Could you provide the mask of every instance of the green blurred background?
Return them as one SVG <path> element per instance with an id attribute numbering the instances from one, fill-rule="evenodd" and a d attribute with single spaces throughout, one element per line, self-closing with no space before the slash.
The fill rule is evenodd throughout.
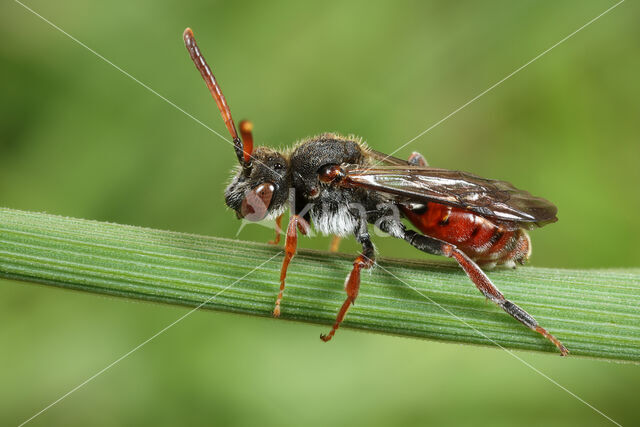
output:
<path id="1" fill-rule="evenodd" d="M 226 131 L 214 103 L 185 51 L 180 35 L 186 26 L 192 27 L 223 88 L 237 120 L 252 118 L 257 142 L 283 147 L 302 137 L 326 131 L 359 134 L 378 150 L 391 152 L 615 3 L 610 1 L 368 2 L 261 2 L 29 1 L 28 6 L 226 137 Z M 322 327 L 212 312 L 197 312 L 31 422 L 35 425 L 179 425 L 183 424 L 278 425 L 515 425 L 606 425 L 606 419 L 505 352 L 496 349 L 447 344 L 343 330 L 329 346 L 317 340 Z M 240 224 L 223 205 L 222 192 L 235 160 L 230 145 L 13 1 L 0 4 L 0 206 L 233 238 Z M 639 192 L 640 7 L 629 0 L 402 150 L 400 157 L 419 149 L 433 165 L 506 180 L 557 203 L 560 222 L 534 232 L 532 265 L 554 267 L 637 267 L 640 253 Z M 0 281 L 0 424 L 15 426 L 186 312 L 184 308 L 140 303 L 9 281 Z M 640 386 L 640 366 L 518 352 L 519 356 L 623 425 L 640 424 L 637 393 Z M 403 244 L 377 238 L 382 256 L 423 257 Z M 239 238 L 261 241 L 271 238 L 271 230 L 255 225 L 243 229 Z M 326 248 L 328 239 L 302 240 L 302 247 Z M 354 242 L 345 242 L 344 251 L 356 251 Z"/>

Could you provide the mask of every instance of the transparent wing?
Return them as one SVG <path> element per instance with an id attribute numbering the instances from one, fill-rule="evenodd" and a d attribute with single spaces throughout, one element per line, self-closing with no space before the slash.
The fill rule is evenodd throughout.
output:
<path id="1" fill-rule="evenodd" d="M 353 186 L 366 188 L 388 194 L 400 202 L 435 202 L 463 208 L 483 216 L 502 220 L 541 226 L 556 221 L 557 207 L 543 198 L 533 196 L 529 192 L 518 189 L 508 182 L 482 178 L 469 173 L 428 167 L 392 165 L 394 166 L 380 166 L 369 169 L 361 166 L 346 166 L 345 182 Z"/>

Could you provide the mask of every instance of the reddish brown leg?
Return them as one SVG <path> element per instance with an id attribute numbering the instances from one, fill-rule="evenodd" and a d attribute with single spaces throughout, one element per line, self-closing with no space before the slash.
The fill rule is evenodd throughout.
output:
<path id="1" fill-rule="evenodd" d="M 340 236 L 334 235 L 330 244 L 329 251 L 332 252 L 338 252 L 340 244 L 340 243 L 342 239 Z"/>
<path id="2" fill-rule="evenodd" d="M 346 280 L 345 285 L 347 296 L 338 314 L 335 322 L 331 330 L 328 334 L 321 334 L 320 337 L 324 342 L 328 342 L 335 334 L 346 314 L 349 308 L 355 301 L 359 291 L 360 283 L 360 270 L 370 268 L 374 263 L 374 250 L 368 236 L 361 236 L 365 239 L 363 242 L 363 253 L 357 257 L 353 264 L 352 270 Z"/>
<path id="3" fill-rule="evenodd" d="M 278 245 L 281 239 L 281 235 L 282 231 L 281 227 L 282 219 L 283 215 L 281 213 L 275 220 L 275 232 L 276 232 L 274 240 L 272 240 L 268 242 L 269 244 Z"/>
<path id="4" fill-rule="evenodd" d="M 566 356 L 569 352 L 559 340 L 542 328 L 532 316 L 515 304 L 505 298 L 476 263 L 465 254 L 453 245 L 444 242 L 415 232 L 411 230 L 407 231 L 400 227 L 401 233 L 396 236 L 401 237 L 415 247 L 425 252 L 437 255 L 442 255 L 453 258 L 457 261 L 477 288 L 489 299 L 498 305 L 506 312 L 529 328 L 541 334 L 555 345 L 560 351 L 562 356 Z"/>
<path id="5" fill-rule="evenodd" d="M 309 224 L 305 219 L 297 215 L 292 215 L 289 220 L 286 237 L 285 248 L 285 255 L 281 269 L 280 282 L 280 288 L 275 307 L 273 311 L 273 317 L 280 317 L 280 305 L 285 287 L 285 281 L 288 267 L 291 260 L 295 254 L 297 246 L 297 234 L 298 230 L 305 235 L 309 232 Z"/>
<path id="6" fill-rule="evenodd" d="M 443 245 L 443 251 L 445 256 L 452 257 L 456 260 L 479 290 L 489 299 L 493 301 L 514 318 L 533 330 L 541 334 L 555 345 L 560 351 L 562 356 L 566 356 L 569 352 L 560 341 L 541 327 L 533 317 L 517 305 L 506 299 L 474 261 L 471 260 L 468 256 L 458 249 L 451 245 Z"/>

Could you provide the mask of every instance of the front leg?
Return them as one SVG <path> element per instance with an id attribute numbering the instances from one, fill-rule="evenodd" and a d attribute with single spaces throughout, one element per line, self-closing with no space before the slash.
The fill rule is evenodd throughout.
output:
<path id="1" fill-rule="evenodd" d="M 373 266 L 375 253 L 374 248 L 367 230 L 367 225 L 363 221 L 356 231 L 356 238 L 362 246 L 362 252 L 354 261 L 352 270 L 345 281 L 345 288 L 347 296 L 338 314 L 335 322 L 331 330 L 328 334 L 321 334 L 320 338 L 327 343 L 335 334 L 341 323 L 345 317 L 350 306 L 354 303 L 359 291 L 360 283 L 360 270 L 367 269 Z"/>
<path id="2" fill-rule="evenodd" d="M 283 214 L 280 214 L 275 220 L 275 236 L 274 240 L 269 241 L 268 243 L 274 245 L 278 245 L 281 239 L 282 228 L 281 227 L 282 220 Z"/>
<path id="3" fill-rule="evenodd" d="M 302 234 L 307 235 L 309 230 L 309 224 L 302 216 L 296 215 L 291 215 L 288 225 L 285 246 L 285 255 L 281 269 L 280 282 L 280 288 L 273 313 L 274 317 L 280 317 L 280 305 L 285 287 L 285 281 L 288 267 L 291 260 L 296 253 L 297 245 L 297 235 L 298 229 Z"/>

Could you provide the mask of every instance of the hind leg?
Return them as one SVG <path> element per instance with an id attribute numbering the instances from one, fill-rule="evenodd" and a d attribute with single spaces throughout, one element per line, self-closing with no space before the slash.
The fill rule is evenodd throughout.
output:
<path id="1" fill-rule="evenodd" d="M 397 238 L 401 238 L 420 250 L 433 255 L 440 255 L 455 259 L 481 293 L 487 298 L 499 306 L 507 313 L 532 330 L 541 334 L 555 345 L 560 351 L 562 356 L 566 356 L 568 351 L 561 342 L 538 324 L 534 317 L 512 302 L 506 299 L 475 262 L 455 246 L 440 240 L 420 234 L 412 230 L 406 230 L 403 224 L 399 222 L 382 222 L 379 228 Z"/>

